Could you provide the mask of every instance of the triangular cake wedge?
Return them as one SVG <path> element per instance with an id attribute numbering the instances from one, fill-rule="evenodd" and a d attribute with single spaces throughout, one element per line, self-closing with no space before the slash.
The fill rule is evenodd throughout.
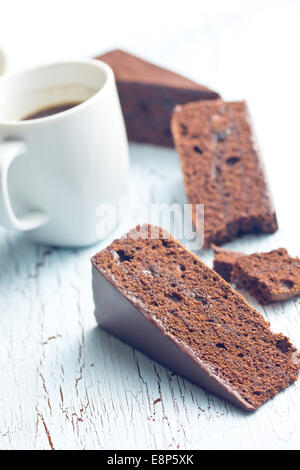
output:
<path id="1" fill-rule="evenodd" d="M 121 50 L 112 50 L 96 58 L 110 65 L 115 74 L 121 104 L 124 116 L 129 140 L 142 143 L 147 143 L 170 147 L 174 146 L 170 128 L 170 122 L 173 109 L 177 104 L 183 104 L 190 101 L 215 99 L 219 97 L 218 93 L 194 82 L 185 77 L 153 64 L 133 55 Z"/>
<path id="2" fill-rule="evenodd" d="M 95 314 L 98 324 L 103 328 L 178 374 L 226 399 L 245 410 L 254 410 L 297 379 L 299 368 L 299 353 L 284 335 L 272 333 L 262 315 L 248 304 L 245 299 L 217 274 L 166 232 L 150 225 L 138 227 L 97 254 L 92 258 L 93 272 L 93 290 L 95 305 Z"/>

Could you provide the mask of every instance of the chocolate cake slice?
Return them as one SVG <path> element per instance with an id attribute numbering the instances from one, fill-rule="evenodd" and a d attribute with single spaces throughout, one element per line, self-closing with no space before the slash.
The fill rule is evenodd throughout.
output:
<path id="1" fill-rule="evenodd" d="M 129 140 L 142 143 L 147 143 L 170 147 L 174 146 L 170 128 L 170 122 L 173 109 L 176 104 L 183 104 L 190 101 L 215 99 L 219 97 L 217 93 L 182 76 L 146 61 L 121 50 L 112 50 L 96 58 L 110 65 L 115 74 L 121 104 L 125 120 Z"/>
<path id="2" fill-rule="evenodd" d="M 244 288 L 262 304 L 266 304 L 277 301 L 287 300 L 300 294 L 300 259 L 290 257 L 286 249 L 281 248 L 265 253 L 257 253 L 250 255 L 238 256 L 233 266 L 231 277 L 231 281 Z"/>
<path id="3" fill-rule="evenodd" d="M 204 244 L 207 248 L 212 243 L 220 245 L 243 233 L 274 233 L 277 229 L 277 222 L 260 156 L 255 141 L 246 104 L 245 102 L 224 102 L 220 100 L 202 101 L 175 107 L 171 125 L 174 139 L 181 161 L 188 200 L 192 204 L 204 204 Z M 196 212 L 193 212 L 193 221 L 196 226 Z"/>
<path id="4" fill-rule="evenodd" d="M 235 263 L 239 257 L 243 256 L 243 253 L 236 252 L 229 250 L 224 249 L 213 244 L 211 246 L 214 252 L 214 260 L 213 269 L 224 279 L 228 282 L 230 282 L 232 273 L 233 267 Z"/>
<path id="5" fill-rule="evenodd" d="M 228 283 L 163 230 L 149 225 L 138 227 L 97 254 L 92 258 L 93 272 L 93 290 L 95 305 L 95 314 L 98 324 L 105 329 L 180 375 L 228 400 L 246 410 L 254 410 L 297 379 L 300 363 L 299 353 L 284 335 L 272 333 L 269 326 L 260 313 L 250 306 L 242 296 L 234 291 Z"/>

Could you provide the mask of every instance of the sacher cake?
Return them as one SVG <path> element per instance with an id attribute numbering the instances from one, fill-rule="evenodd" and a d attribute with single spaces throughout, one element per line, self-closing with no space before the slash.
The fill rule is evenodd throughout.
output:
<path id="1" fill-rule="evenodd" d="M 219 98 L 218 93 L 187 78 L 121 50 L 114 50 L 98 56 L 98 59 L 108 64 L 114 71 L 121 104 L 125 120 L 129 140 L 142 143 L 146 143 L 170 147 L 174 146 L 170 128 L 170 120 L 175 105 L 203 99 L 207 100 Z"/>
<path id="2" fill-rule="evenodd" d="M 254 410 L 297 379 L 300 365 L 299 353 L 286 336 L 272 332 L 261 314 L 249 305 L 246 300 L 215 272 L 166 232 L 149 224 L 138 227 L 97 254 L 92 258 L 93 272 L 93 290 L 97 323 L 103 328 L 178 374 L 228 400 L 246 410 Z"/>
<path id="3" fill-rule="evenodd" d="M 225 102 L 221 100 L 200 101 L 176 107 L 173 114 L 171 126 L 174 139 L 180 158 L 183 172 L 186 191 L 188 199 L 191 204 L 204 204 L 204 246 L 208 247 L 213 243 L 221 245 L 243 233 L 274 233 L 277 229 L 277 221 L 259 151 L 257 147 L 246 103 L 242 102 Z M 197 211 L 193 211 L 193 220 L 195 227 Z"/>

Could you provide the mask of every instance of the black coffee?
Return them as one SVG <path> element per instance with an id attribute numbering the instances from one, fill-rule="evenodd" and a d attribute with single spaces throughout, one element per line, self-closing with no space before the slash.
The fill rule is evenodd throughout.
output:
<path id="1" fill-rule="evenodd" d="M 63 112 L 72 108 L 80 104 L 80 102 L 72 102 L 74 103 L 69 103 L 56 105 L 44 108 L 34 112 L 27 115 L 21 119 L 22 121 L 27 120 L 29 120 L 41 118 L 53 115 Z"/>

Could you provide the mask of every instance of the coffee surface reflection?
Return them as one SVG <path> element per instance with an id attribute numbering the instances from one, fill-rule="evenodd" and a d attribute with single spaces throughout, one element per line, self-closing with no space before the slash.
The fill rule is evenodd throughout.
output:
<path id="1" fill-rule="evenodd" d="M 27 115 L 21 119 L 22 121 L 27 120 L 37 119 L 50 116 L 53 115 L 66 111 L 82 103 L 78 102 L 74 102 L 72 103 L 67 103 L 46 107 L 38 110 Z"/>

